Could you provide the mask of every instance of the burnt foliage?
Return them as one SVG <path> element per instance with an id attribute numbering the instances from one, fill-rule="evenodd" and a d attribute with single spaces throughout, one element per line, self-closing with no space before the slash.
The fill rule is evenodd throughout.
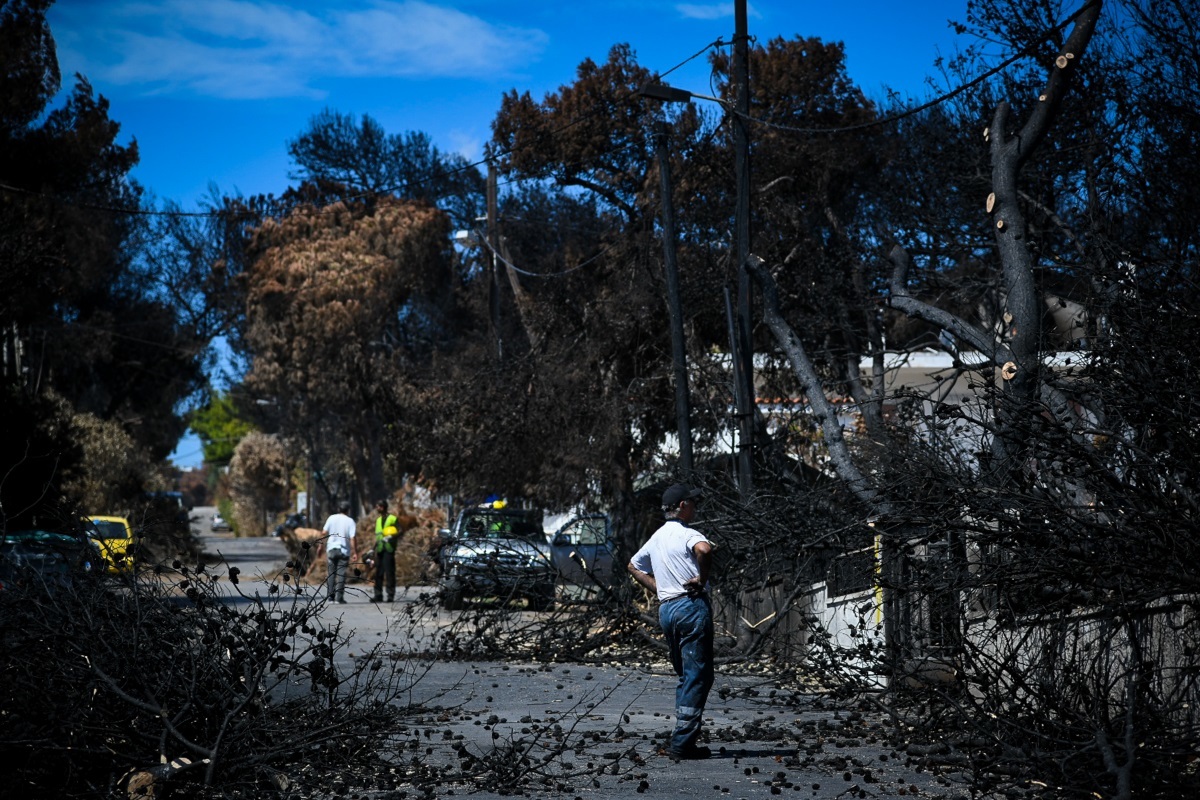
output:
<path id="1" fill-rule="evenodd" d="M 400 700 L 414 673 L 378 647 L 346 665 L 347 632 L 318 620 L 319 603 L 296 595 L 288 576 L 243 593 L 234 569 L 227 581 L 217 580 L 202 567 L 190 570 L 177 562 L 174 569 L 126 576 L 109 581 L 93 576 L 48 593 L 42 586 L 8 587 L 0 596 L 0 623 L 5 681 L 2 743 L 9 769 L 2 793 L 9 798 L 49 793 L 59 797 L 162 796 L 163 791 L 182 792 L 178 796 L 281 796 L 297 785 L 333 790 L 336 785 L 367 779 L 381 767 L 377 756 L 408 709 Z M 391 769 L 390 782 L 412 782 L 403 769 Z"/>
<path id="2" fill-rule="evenodd" d="M 1194 398 L 1177 388 L 1192 372 L 1191 340 L 1197 319 L 1193 287 L 1181 272 L 1152 270 L 1137 275 L 1137 288 L 1092 298 L 1107 326 L 1088 351 L 1071 353 L 1045 379 L 1040 399 L 1010 408 L 1009 448 L 1023 454 L 1022 468 L 1003 484 L 989 484 L 927 440 L 910 442 L 907 452 L 914 473 L 925 477 L 903 505 L 888 533 L 883 580 L 897 624 L 890 651 L 880 651 L 893 667 L 899 696 L 916 699 L 925 735 L 947 746 L 934 760 L 969 768 L 976 785 L 985 788 L 1015 786 L 1034 778 L 1052 791 L 1117 796 L 1179 797 L 1195 793 L 1200 778 L 1189 764 L 1200 741 L 1200 722 L 1195 713 L 1200 665 L 1197 649 L 1195 494 Z M 963 424 L 970 410 L 944 407 L 929 423 L 945 433 Z M 998 406 L 1013 401 L 989 392 L 983 396 Z"/>

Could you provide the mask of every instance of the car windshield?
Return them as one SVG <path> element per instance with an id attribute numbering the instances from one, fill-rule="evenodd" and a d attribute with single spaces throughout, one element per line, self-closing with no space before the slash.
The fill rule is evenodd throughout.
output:
<path id="1" fill-rule="evenodd" d="M 533 542 L 545 541 L 545 533 L 539 520 L 529 516 L 481 511 L 467 515 L 462 528 L 466 536 L 477 538 L 493 538 L 520 539 Z"/>
<path id="2" fill-rule="evenodd" d="M 124 524 L 120 522 L 108 520 L 94 520 L 93 523 L 96 538 L 103 539 L 124 539 L 128 536 L 126 528 Z"/>

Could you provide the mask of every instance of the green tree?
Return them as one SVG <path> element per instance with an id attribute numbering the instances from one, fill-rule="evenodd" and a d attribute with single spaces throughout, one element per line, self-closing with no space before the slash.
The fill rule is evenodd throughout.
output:
<path id="1" fill-rule="evenodd" d="M 231 394 L 227 392 L 218 393 L 212 392 L 207 404 L 189 415 L 189 427 L 201 439 L 205 463 L 215 466 L 223 466 L 228 465 L 238 445 L 244 436 L 254 430 L 254 424 L 240 414 Z"/>

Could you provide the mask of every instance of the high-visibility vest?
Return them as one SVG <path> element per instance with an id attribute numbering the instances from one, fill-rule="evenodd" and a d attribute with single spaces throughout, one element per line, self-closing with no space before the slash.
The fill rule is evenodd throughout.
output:
<path id="1" fill-rule="evenodd" d="M 396 540 L 399 532 L 396 526 L 397 520 L 396 515 L 388 514 L 385 518 L 381 516 L 376 521 L 375 552 L 394 552 Z"/>

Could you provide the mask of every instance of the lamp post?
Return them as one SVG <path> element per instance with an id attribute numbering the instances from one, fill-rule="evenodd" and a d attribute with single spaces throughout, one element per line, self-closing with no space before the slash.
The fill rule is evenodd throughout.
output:
<path id="1" fill-rule="evenodd" d="M 675 246 L 675 231 L 667 131 L 664 123 L 660 123 L 656 136 L 656 151 L 659 164 L 661 185 L 664 264 L 667 282 L 669 315 L 671 324 L 672 354 L 674 374 L 677 426 L 680 456 L 680 467 L 685 477 L 690 476 L 693 470 L 693 463 L 685 347 L 678 271 Z"/>
<path id="2" fill-rule="evenodd" d="M 738 487 L 743 500 L 748 499 L 753 489 L 753 446 L 754 424 L 753 356 L 751 341 L 751 319 L 752 311 L 750 275 L 745 263 L 749 255 L 750 230 L 749 181 L 749 145 L 744 122 L 749 103 L 747 61 L 745 0 L 738 0 L 734 56 L 734 81 L 738 88 L 734 128 L 736 197 L 734 247 L 738 273 L 738 287 L 736 311 L 727 303 L 730 320 L 734 391 L 738 425 Z M 690 102 L 692 98 L 708 100 L 727 106 L 722 99 L 657 83 L 644 86 L 640 95 L 666 102 Z"/>
<path id="3" fill-rule="evenodd" d="M 500 270 L 498 258 L 499 245 L 497 176 L 495 161 L 490 159 L 488 163 L 486 203 L 487 225 L 487 240 L 491 265 L 489 287 L 489 318 L 496 344 L 498 358 L 503 359 L 504 351 L 501 332 L 499 274 Z"/>

